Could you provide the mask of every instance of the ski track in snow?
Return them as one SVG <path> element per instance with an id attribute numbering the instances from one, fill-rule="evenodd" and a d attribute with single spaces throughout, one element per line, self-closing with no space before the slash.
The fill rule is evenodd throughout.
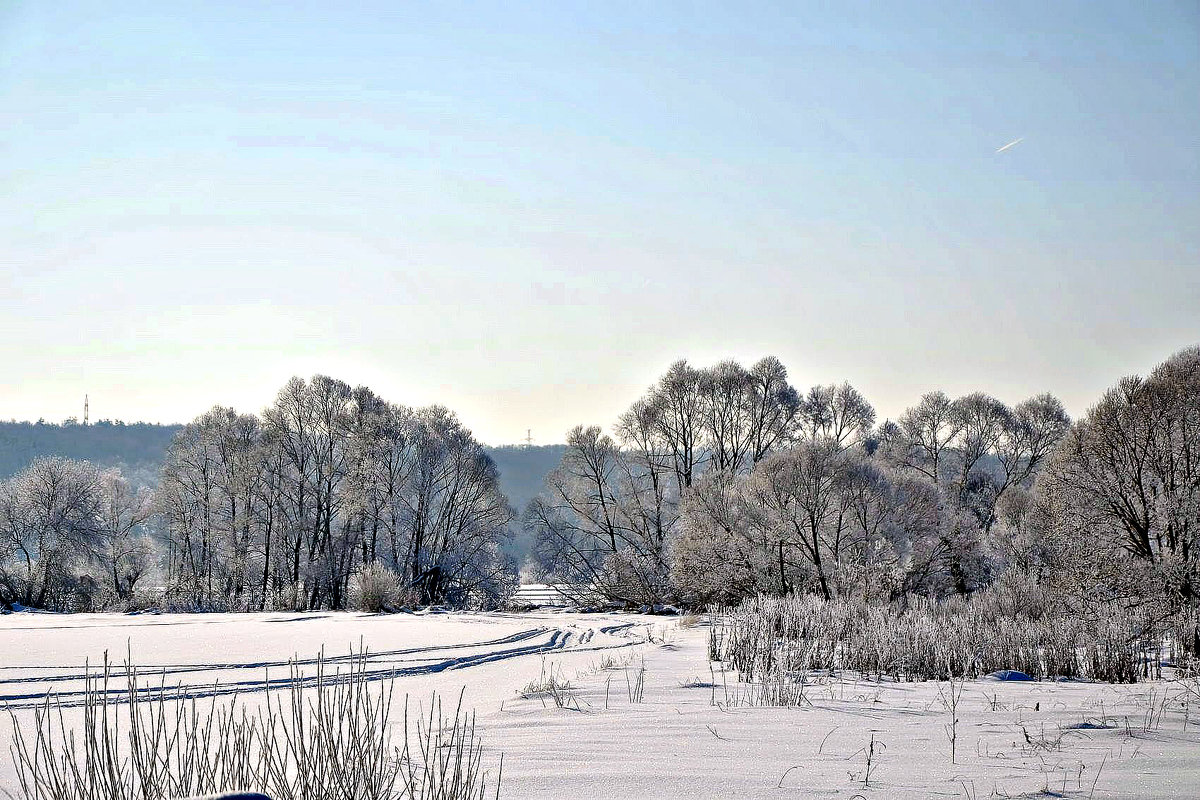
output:
<path id="1" fill-rule="evenodd" d="M 305 686 L 344 681 L 346 675 L 333 670 L 362 661 L 365 673 L 372 681 L 465 669 L 504 660 L 563 651 L 577 653 L 621 649 L 646 643 L 648 637 L 638 636 L 633 621 L 578 630 L 578 626 L 538 626 L 494 639 L 372 651 L 368 649 L 344 655 L 225 663 L 137 665 L 139 700 L 150 700 L 164 695 L 173 698 L 196 699 L 283 689 L 298 681 Z M 40 706 L 45 702 L 48 688 L 63 708 L 83 706 L 87 682 L 90 678 L 94 690 L 104 678 L 104 667 L 88 665 L 83 671 L 76 667 L 34 667 L 0 666 L 0 676 L 6 671 L 71 671 L 60 675 L 41 674 L 16 677 L 0 677 L 0 707 L 15 710 Z M 184 680 L 170 680 L 194 674 L 222 674 L 259 670 L 265 674 L 255 678 L 188 683 Z M 109 664 L 109 683 L 105 691 L 110 697 L 123 698 L 128 692 L 123 664 Z M 323 677 L 307 674 L 293 676 L 292 671 L 316 665 L 322 659 L 327 667 Z M 180 624 L 172 622 L 140 622 L 140 626 Z M 284 620 L 262 620 L 266 622 L 309 620 L 309 616 Z M 271 669 L 283 669 L 286 673 L 272 678 Z M 47 626 L 38 630 L 64 629 L 71 626 Z M 465 650 L 476 651 L 461 655 L 446 654 Z M 10 627 L 5 630 L 31 630 L 24 627 Z M 25 687 L 31 684 L 40 686 L 36 691 Z"/>
<path id="2" fill-rule="evenodd" d="M 939 682 L 897 683 L 856 675 L 813 675 L 799 709 L 742 705 L 736 697 L 747 688 L 724 666 L 708 662 L 708 622 L 680 627 L 674 621 L 640 615 L 537 612 L 527 614 L 435 613 L 376 615 L 318 613 L 217 614 L 213 616 L 0 616 L 0 709 L 12 709 L 12 721 L 33 727 L 48 688 L 69 707 L 62 715 L 67 731 L 81 729 L 85 681 L 103 677 L 102 653 L 111 652 L 109 692 L 121 701 L 126 697 L 125 652 L 139 665 L 139 698 L 232 698 L 240 693 L 250 708 L 263 702 L 267 691 L 288 691 L 294 669 L 307 687 L 317 682 L 315 653 L 326 651 L 323 681 L 338 682 L 358 659 L 380 689 L 395 676 L 394 690 L 407 698 L 465 697 L 485 744 L 485 768 L 495 774 L 503 757 L 502 795 L 513 800 L 667 798 L 900 797 L 1102 797 L 1114 800 L 1171 800 L 1200 796 L 1200 730 L 1179 702 L 1187 684 L 1165 681 L 1130 686 L 1048 682 L 967 682 L 957 716 L 958 756 L 951 758 Z M 549 674 L 564 682 L 564 705 L 530 688 Z M 18 786 L 13 766 L 0 758 L 0 793 Z M 879 743 L 868 787 L 863 771 L 869 743 Z M 0 754 L 7 750 L 12 736 L 0 724 Z M 1160 722 L 1146 726 L 1146 714 L 1154 707 Z M 635 701 L 630 685 L 645 681 Z"/>

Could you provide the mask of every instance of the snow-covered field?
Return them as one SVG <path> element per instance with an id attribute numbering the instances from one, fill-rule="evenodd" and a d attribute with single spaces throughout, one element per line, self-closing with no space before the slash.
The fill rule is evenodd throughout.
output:
<path id="1" fill-rule="evenodd" d="M 405 614 L 380 616 L 343 613 L 133 616 L 12 614 L 0 618 L 0 697 L 22 720 L 31 718 L 31 707 L 50 688 L 67 698 L 81 689 L 84 662 L 124 661 L 127 649 L 142 672 L 161 674 L 201 696 L 235 690 L 248 702 L 260 694 L 264 678 L 284 679 L 290 658 L 339 657 L 365 646 L 371 671 L 397 675 L 396 688 L 419 700 L 435 690 L 454 697 L 464 689 L 464 704 L 475 709 L 491 765 L 504 753 L 503 798 L 803 797 L 1003 797 L 1032 796 L 1174 798 L 1200 797 L 1200 697 L 1193 695 L 1185 724 L 1183 683 L 1165 682 L 1128 686 L 1075 683 L 967 682 L 958 707 L 957 757 L 952 764 L 946 726 L 951 722 L 935 683 L 900 684 L 846 679 L 812 683 L 801 709 L 757 708 L 726 704 L 739 691 L 732 677 L 709 671 L 704 625 L 681 627 L 675 619 L 618 614 L 544 613 L 523 614 Z M 552 674 L 571 685 L 559 693 L 560 708 L 552 696 L 521 696 L 521 689 Z M 13 789 L 13 770 L 6 757 L 0 763 L 0 788 Z M 8 750 L 9 725 L 0 722 L 0 750 Z M 645 678 L 641 703 L 632 700 L 639 674 Z M 864 780 L 872 737 L 875 742 L 869 781 Z"/>

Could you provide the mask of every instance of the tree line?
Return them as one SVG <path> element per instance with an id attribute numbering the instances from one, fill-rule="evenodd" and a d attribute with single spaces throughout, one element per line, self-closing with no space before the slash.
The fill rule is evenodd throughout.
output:
<path id="1" fill-rule="evenodd" d="M 1125 377 L 1073 424 L 1056 398 L 1044 393 L 1010 406 L 979 391 L 955 398 L 933 391 L 893 420 L 879 421 L 871 403 L 849 383 L 797 390 L 780 360 L 770 356 L 748 367 L 729 360 L 703 369 L 678 361 L 618 418 L 610 433 L 596 426 L 573 428 L 558 464 L 519 518 L 539 576 L 586 601 L 630 605 L 735 603 L 750 596 L 800 594 L 878 602 L 969 594 L 1014 574 L 1050 587 L 1065 597 L 1157 605 L 1165 615 L 1199 615 L 1200 582 L 1200 346 L 1178 352 L 1145 377 Z M 516 587 L 517 565 L 502 550 L 518 517 L 500 488 L 497 466 L 451 411 L 439 406 L 411 409 L 327 376 L 290 380 L 259 416 L 217 406 L 179 430 L 169 446 L 156 490 L 136 488 L 117 471 L 59 457 L 43 458 L 0 484 L 0 602 L 54 608 L 128 607 L 148 600 L 173 608 L 281 609 L 344 608 L 369 593 L 378 607 L 411 604 L 496 606 Z"/>
<path id="2" fill-rule="evenodd" d="M 165 603 L 174 607 L 202 609 L 346 608 L 354 577 L 374 565 L 397 577 L 402 593 L 391 602 L 492 606 L 513 590 L 516 566 L 499 552 L 515 514 L 499 487 L 496 465 L 451 411 L 439 406 L 417 409 L 390 404 L 369 390 L 321 375 L 307 380 L 292 378 L 260 417 L 217 406 L 182 428 L 169 445 L 156 492 L 129 493 L 116 470 L 101 472 L 89 464 L 58 458 L 41 459 L 0 486 L 0 539 L 4 566 L 0 578 L 6 601 L 41 606 L 74 607 L 132 601 L 139 581 L 157 570 Z M 121 525 L 105 523 L 105 513 L 119 517 Z"/>
<path id="3" fill-rule="evenodd" d="M 796 390 L 779 360 L 769 356 L 748 368 L 730 360 L 702 370 L 682 361 L 673 365 L 618 421 L 611 436 L 597 426 L 572 429 L 562 461 L 524 515 L 544 577 L 582 595 L 630 603 L 731 603 L 761 594 L 814 593 L 826 598 L 860 596 L 868 600 L 971 593 L 1013 570 L 1082 598 L 1161 603 L 1169 614 L 1200 604 L 1200 347 L 1173 355 L 1145 378 L 1125 378 L 1073 425 L 1057 398 L 1045 393 L 1010 406 L 979 391 L 955 399 L 932 391 L 894 420 L 877 423 L 872 405 L 849 383 Z"/>

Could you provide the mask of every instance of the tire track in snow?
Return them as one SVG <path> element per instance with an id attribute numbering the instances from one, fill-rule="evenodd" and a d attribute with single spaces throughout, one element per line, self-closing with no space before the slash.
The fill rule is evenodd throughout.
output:
<path id="1" fill-rule="evenodd" d="M 151 664 L 137 667 L 140 674 L 177 675 L 195 672 L 208 672 L 251 669 L 262 669 L 316 664 L 319 659 L 328 664 L 338 664 L 364 657 L 369 661 L 383 659 L 388 657 L 508 644 L 528 639 L 552 629 L 543 626 L 522 631 L 500 638 L 475 642 L 404 648 L 381 651 L 366 651 L 360 654 L 354 653 L 334 656 L 282 659 L 241 663 L 226 663 L 159 665 Z M 84 672 L 55 676 L 34 676 L 15 678 L 0 678 L 0 685 L 36 682 L 51 683 L 65 681 L 84 680 L 89 677 L 100 677 L 103 673 L 103 667 L 87 668 Z M 4 666 L 0 671 L 9 670 L 29 671 L 38 669 L 57 670 L 77 669 L 73 667 L 44 666 L 38 667 L 16 667 Z M 120 668 L 123 663 L 110 662 Z M 6 695 L 0 694 L 0 702 Z"/>
<path id="2" fill-rule="evenodd" d="M 604 645 L 582 646 L 592 643 L 597 629 L 589 628 L 582 634 L 559 628 L 538 627 L 489 641 L 416 648 L 405 648 L 362 655 L 349 655 L 325 658 L 325 663 L 337 666 L 361 659 L 365 668 L 363 673 L 370 682 L 463 669 L 515 658 L 559 651 L 586 652 L 626 648 L 643 642 L 632 637 L 627 641 Z M 302 675 L 292 676 L 290 668 L 317 664 L 316 658 L 287 661 L 266 661 L 249 664 L 183 665 L 155 670 L 153 676 L 160 678 L 157 685 L 138 681 L 137 701 L 146 701 L 160 698 L 190 700 L 288 689 L 295 682 L 308 689 L 322 681 L 327 684 L 345 683 L 348 679 L 347 674 Z M 167 685 L 164 677 L 211 670 L 268 669 L 265 677 L 240 681 Z M 48 696 L 46 691 L 0 693 L 0 706 L 13 710 L 32 708 L 42 705 Z M 433 660 L 423 664 L 413 664 L 402 656 L 419 656 L 446 651 L 511 644 L 520 646 Z M 84 706 L 85 692 L 83 688 L 60 691 L 51 689 L 57 705 L 68 708 Z M 87 673 L 70 676 L 47 676 L 0 680 L 0 685 L 35 682 L 48 683 L 86 680 Z M 108 698 L 121 701 L 129 694 L 123 671 L 109 674 L 123 685 L 103 690 Z M 634 623 L 599 628 L 599 632 L 611 635 L 625 633 Z M 271 667 L 289 667 L 289 674 L 274 678 L 268 673 Z M 528 641 L 548 633 L 548 639 L 540 642 Z M 93 679 L 102 678 L 102 671 L 90 674 Z M 139 679 L 146 675 L 146 669 L 139 668 Z"/>

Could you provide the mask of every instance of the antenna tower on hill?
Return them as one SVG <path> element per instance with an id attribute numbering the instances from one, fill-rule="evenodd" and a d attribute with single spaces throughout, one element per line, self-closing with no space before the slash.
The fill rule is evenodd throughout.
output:
<path id="1" fill-rule="evenodd" d="M 531 449 L 533 440 L 531 433 L 531 429 L 527 429 L 527 435 L 525 438 L 525 446 Z"/>
<path id="2" fill-rule="evenodd" d="M 83 425 L 86 426 L 88 425 L 89 417 L 88 400 L 88 396 L 89 395 L 85 394 L 85 398 L 83 416 Z"/>

